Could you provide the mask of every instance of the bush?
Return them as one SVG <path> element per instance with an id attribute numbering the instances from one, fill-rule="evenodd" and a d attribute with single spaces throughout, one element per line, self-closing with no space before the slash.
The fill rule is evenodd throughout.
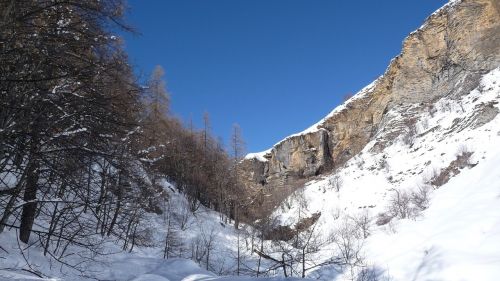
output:
<path id="1" fill-rule="evenodd" d="M 471 157 L 473 153 L 467 145 L 461 144 L 463 145 L 460 145 L 456 153 L 456 163 L 459 168 L 463 168 L 469 166 L 469 167 L 474 165 L 471 162 Z"/>
<path id="2" fill-rule="evenodd" d="M 429 195 L 431 188 L 431 187 L 427 185 L 422 185 L 424 186 L 418 186 L 415 190 L 411 191 L 410 196 L 410 200 L 414 207 L 418 208 L 421 212 L 429 207 Z"/>
<path id="3" fill-rule="evenodd" d="M 403 137 L 403 142 L 410 147 L 412 147 L 414 145 L 416 138 L 417 133 L 417 129 L 416 125 L 417 121 L 415 118 L 409 118 L 411 119 L 406 119 L 404 123 L 406 131 L 406 133 Z"/>
<path id="4" fill-rule="evenodd" d="M 380 161 L 379 164 L 379 169 L 382 170 L 386 170 L 384 171 L 389 172 L 390 168 L 389 163 L 387 161 L 386 155 L 384 155 Z"/>
<path id="5" fill-rule="evenodd" d="M 394 192 L 389 201 L 389 205 L 388 209 L 389 213 L 392 217 L 397 217 L 403 219 L 410 217 L 411 209 L 410 203 L 411 203 L 409 192 L 393 189 L 393 193 Z"/>
<path id="6" fill-rule="evenodd" d="M 360 238 L 366 239 L 370 234 L 370 229 L 372 220 L 369 215 L 370 214 L 366 211 L 358 215 L 351 218 L 358 230 L 358 235 L 361 236 Z"/>
<path id="7" fill-rule="evenodd" d="M 390 199 L 388 209 L 388 217 L 379 217 L 376 224 L 380 225 L 387 224 L 394 217 L 402 219 L 408 218 L 413 219 L 419 216 L 422 211 L 428 208 L 429 204 L 429 193 L 431 189 L 429 186 L 425 185 L 426 186 L 420 186 L 413 190 L 409 191 L 405 191 L 393 189 L 394 192 Z"/>
<path id="8" fill-rule="evenodd" d="M 337 253 L 337 263 L 343 270 L 350 269 L 351 273 L 355 268 L 363 265 L 364 261 L 362 253 L 363 243 L 363 239 L 358 239 L 359 235 L 359 228 L 347 218 L 345 219 L 336 231 L 332 234 L 331 240 Z"/>
<path id="9" fill-rule="evenodd" d="M 343 183 L 343 181 L 342 177 L 339 176 L 341 175 L 336 174 L 332 177 L 330 177 L 329 182 L 329 186 L 334 190 L 337 192 L 339 192 L 342 187 Z"/>

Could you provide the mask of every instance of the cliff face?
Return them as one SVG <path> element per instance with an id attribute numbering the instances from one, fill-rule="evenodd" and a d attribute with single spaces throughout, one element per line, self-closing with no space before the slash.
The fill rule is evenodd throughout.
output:
<path id="1" fill-rule="evenodd" d="M 373 149 L 382 151 L 386 145 L 408 131 L 414 119 L 418 118 L 418 113 L 431 108 L 434 101 L 446 96 L 452 99 L 468 93 L 477 86 L 482 75 L 500 65 L 500 0 L 459 0 L 450 3 L 433 14 L 427 19 L 422 27 L 408 36 L 403 43 L 401 54 L 392 60 L 384 75 L 334 111 L 314 127 L 303 133 L 288 137 L 258 157 L 249 156 L 242 163 L 242 180 L 247 193 L 245 197 L 252 199 L 245 203 L 247 219 L 255 219 L 267 214 L 292 192 L 316 176 L 333 171 L 362 150 L 369 141 L 378 140 Z M 390 109 L 404 111 L 411 108 L 406 113 L 406 121 L 395 125 L 387 113 Z M 499 112 L 488 112 L 478 117 L 487 119 Z"/>

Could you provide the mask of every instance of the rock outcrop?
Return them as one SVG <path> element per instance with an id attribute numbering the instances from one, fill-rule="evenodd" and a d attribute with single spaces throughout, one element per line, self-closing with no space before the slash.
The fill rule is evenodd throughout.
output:
<path id="1" fill-rule="evenodd" d="M 403 43 L 401 54 L 392 60 L 385 73 L 370 86 L 364 89 L 344 104 L 335 110 L 314 128 L 305 133 L 290 136 L 259 157 L 247 157 L 242 163 L 242 180 L 249 199 L 245 204 L 247 218 L 251 220 L 267 215 L 285 198 L 306 182 L 319 175 L 329 172 L 340 166 L 363 149 L 370 140 L 380 139 L 377 148 L 383 150 L 384 144 L 399 136 L 403 132 L 387 133 L 390 122 L 387 112 L 393 109 L 409 107 L 419 110 L 426 110 L 436 100 L 445 96 L 452 98 L 468 93 L 478 85 L 480 76 L 500 65 L 500 0 L 457 0 L 451 2 L 430 16 L 421 28 L 409 35 Z M 497 111 L 488 113 L 497 115 Z"/>

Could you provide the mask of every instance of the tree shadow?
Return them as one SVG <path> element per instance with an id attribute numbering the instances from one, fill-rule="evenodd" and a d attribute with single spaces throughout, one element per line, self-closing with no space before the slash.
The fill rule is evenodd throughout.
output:
<path id="1" fill-rule="evenodd" d="M 433 273 L 439 271 L 443 268 L 443 265 L 440 252 L 434 246 L 424 251 L 424 255 L 417 268 L 412 279 L 410 280 L 415 281 L 422 280 L 424 279 Z M 435 279 L 431 280 L 439 281 Z"/>

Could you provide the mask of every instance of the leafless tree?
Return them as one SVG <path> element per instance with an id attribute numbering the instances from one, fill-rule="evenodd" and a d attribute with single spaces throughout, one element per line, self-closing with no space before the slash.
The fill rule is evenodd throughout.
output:
<path id="1" fill-rule="evenodd" d="M 390 196 L 389 204 L 388 209 L 389 207 L 389 212 L 393 217 L 397 217 L 403 219 L 408 218 L 411 214 L 411 200 L 410 196 L 408 192 L 403 190 L 392 189 L 393 192 L 391 198 Z"/>
<path id="2" fill-rule="evenodd" d="M 359 228 L 347 218 L 345 218 L 341 225 L 338 228 L 331 236 L 331 240 L 333 243 L 335 250 L 337 262 L 343 272 L 344 271 L 349 270 L 350 276 L 355 276 L 356 269 L 364 264 L 363 250 L 364 240 L 359 238 Z"/>
<path id="3" fill-rule="evenodd" d="M 334 190 L 337 192 L 339 192 L 342 187 L 343 183 L 343 180 L 341 176 L 337 174 L 335 174 L 335 175 L 329 178 L 329 186 Z"/>
<path id="4" fill-rule="evenodd" d="M 372 220 L 367 210 L 362 212 L 350 218 L 358 230 L 358 231 L 361 235 L 362 236 L 358 238 L 365 239 L 370 235 L 371 222 Z"/>

